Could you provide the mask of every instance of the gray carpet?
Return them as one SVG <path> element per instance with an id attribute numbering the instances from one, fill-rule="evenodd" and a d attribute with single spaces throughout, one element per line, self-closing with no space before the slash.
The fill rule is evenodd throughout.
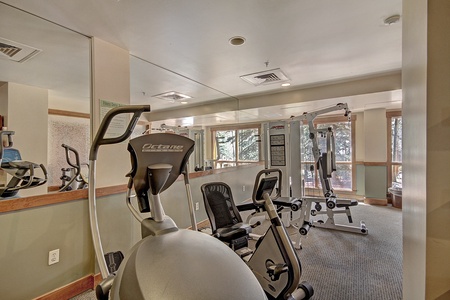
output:
<path id="1" fill-rule="evenodd" d="M 306 281 L 313 286 L 315 293 L 312 300 L 402 300 L 402 217 L 401 210 L 392 207 L 374 206 L 361 204 L 351 209 L 355 224 L 359 224 L 360 220 L 364 220 L 369 231 L 369 235 L 363 235 L 316 228 L 312 228 L 306 237 L 302 241 L 303 249 L 298 251 L 302 266 L 302 280 Z M 93 292 L 87 292 L 72 299 L 76 300 L 88 300 L 95 299 Z M 344 215 L 337 215 L 334 221 L 338 224 L 348 224 Z M 263 232 L 269 226 L 265 223 L 258 228 L 257 232 Z M 288 231 L 294 233 L 292 226 Z"/>
<path id="2" fill-rule="evenodd" d="M 392 207 L 372 206 L 362 204 L 351 208 L 354 224 L 359 224 L 359 220 L 364 220 L 369 231 L 369 235 L 364 235 L 316 228 L 312 228 L 302 242 L 303 249 L 298 251 L 302 266 L 302 280 L 306 280 L 314 287 L 315 293 L 314 300 L 348 300 L 353 299 L 357 300 L 364 299 L 391 300 L 402 299 L 402 217 L 401 210 Z M 344 215 L 335 216 L 335 224 L 348 224 Z"/>

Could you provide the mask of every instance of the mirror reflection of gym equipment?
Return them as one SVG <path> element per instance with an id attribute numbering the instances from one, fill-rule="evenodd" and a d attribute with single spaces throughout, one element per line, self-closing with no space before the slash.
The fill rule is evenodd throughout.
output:
<path id="1" fill-rule="evenodd" d="M 335 106 L 328 107 L 311 112 L 306 112 L 301 116 L 293 117 L 288 121 L 265 123 L 266 141 L 265 155 L 266 161 L 266 167 L 274 167 L 281 168 L 287 175 L 283 183 L 284 187 L 282 194 L 293 198 L 291 207 L 284 210 L 284 221 L 286 226 L 294 226 L 298 231 L 295 247 L 301 249 L 301 237 L 307 235 L 310 229 L 315 227 L 349 232 L 361 234 L 368 234 L 368 229 L 362 220 L 358 226 L 335 224 L 335 214 L 345 214 L 349 223 L 353 223 L 350 207 L 358 205 L 358 200 L 338 198 L 333 189 L 330 179 L 336 170 L 335 145 L 333 128 L 319 129 L 314 128 L 314 121 L 317 116 L 344 109 L 344 116 L 350 119 L 350 113 L 347 104 L 340 103 Z M 301 172 L 301 160 L 300 127 L 306 121 L 309 131 L 309 138 L 312 143 L 312 153 L 314 157 L 314 165 L 309 169 L 313 173 L 317 170 L 323 196 L 318 197 L 305 195 L 304 183 Z M 319 138 L 326 138 L 326 149 L 319 149 Z M 310 217 L 326 215 L 326 220 L 315 220 Z"/>
<path id="2" fill-rule="evenodd" d="M 165 124 L 161 124 L 160 128 L 152 129 L 153 130 L 165 132 L 170 132 L 192 139 L 195 143 L 193 155 L 190 158 L 188 164 L 188 172 L 195 172 L 207 170 L 211 168 L 207 164 L 205 160 L 204 151 L 204 129 L 199 129 L 177 126 L 170 126 Z"/>
<path id="3" fill-rule="evenodd" d="M 81 163 L 78 151 L 72 147 L 65 144 L 60 145 L 63 147 L 65 151 L 66 161 L 70 167 L 62 168 L 61 169 L 62 174 L 60 178 L 62 182 L 59 188 L 59 192 L 66 191 L 84 189 L 88 187 L 88 181 L 86 177 L 82 173 L 82 167 L 83 165 L 89 168 L 89 165 L 86 163 Z M 75 159 L 75 161 L 72 160 Z"/>
<path id="4" fill-rule="evenodd" d="M 47 172 L 44 165 L 22 160 L 19 150 L 12 148 L 13 144 L 12 136 L 14 135 L 14 131 L 0 131 L 0 159 L 1 169 L 7 173 L 11 177 L 7 183 L 0 187 L 0 198 L 6 198 L 17 197 L 20 190 L 32 188 L 40 186 L 47 182 Z M 42 178 L 35 175 L 35 170 L 40 170 L 42 174 Z"/>
<path id="5" fill-rule="evenodd" d="M 110 110 L 104 118 L 91 147 L 89 158 L 90 162 L 89 199 L 90 221 L 94 247 L 103 280 L 96 288 L 97 299 L 181 299 L 266 299 L 264 291 L 251 271 L 239 257 L 234 254 L 232 250 L 216 239 L 196 230 L 180 229 L 169 216 L 165 215 L 161 201 L 160 194 L 174 183 L 180 174 L 186 175 L 186 165 L 195 143 L 184 136 L 163 133 L 144 135 L 131 140 L 127 146 L 131 156 L 132 170 L 127 174 L 129 178 L 127 200 L 132 214 L 140 221 L 142 230 L 142 240 L 137 243 L 123 260 L 117 272 L 110 272 L 106 263 L 99 232 L 96 206 L 95 183 L 95 174 L 98 151 L 101 145 L 115 144 L 126 140 L 131 134 L 141 114 L 150 110 L 150 106 L 125 106 Z M 105 138 L 105 134 L 113 116 L 131 112 L 133 116 L 125 132 L 121 136 L 113 138 Z M 130 202 L 136 196 L 141 213 L 150 212 L 151 218 L 143 218 Z M 131 194 L 134 186 L 135 196 Z M 193 272 L 193 268 L 202 272 Z"/>

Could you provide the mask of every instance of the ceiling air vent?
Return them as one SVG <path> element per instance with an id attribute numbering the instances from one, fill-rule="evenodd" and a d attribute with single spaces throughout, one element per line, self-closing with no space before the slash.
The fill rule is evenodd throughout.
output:
<path id="1" fill-rule="evenodd" d="M 23 62 L 29 59 L 38 54 L 41 50 L 22 44 L 2 38 L 0 36 L 0 58 L 9 60 L 17 62 Z"/>
<path id="2" fill-rule="evenodd" d="M 181 101 L 191 98 L 193 98 L 187 95 L 186 95 L 173 91 L 169 92 L 168 92 L 152 96 L 153 97 L 154 97 L 172 102 Z"/>
<path id="3" fill-rule="evenodd" d="M 241 79 L 256 86 L 262 85 L 266 85 L 274 83 L 279 83 L 287 81 L 289 81 L 289 78 L 285 75 L 281 69 L 277 68 L 278 69 L 274 69 L 266 71 L 240 76 Z"/>

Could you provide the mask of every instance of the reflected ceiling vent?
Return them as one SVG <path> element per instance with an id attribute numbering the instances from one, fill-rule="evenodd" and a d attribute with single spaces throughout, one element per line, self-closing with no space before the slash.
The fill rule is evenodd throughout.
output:
<path id="1" fill-rule="evenodd" d="M 277 68 L 278 69 L 274 69 L 266 71 L 240 76 L 241 79 L 256 86 L 262 85 L 266 85 L 275 83 L 279 83 L 287 81 L 289 81 L 289 78 L 285 75 L 281 69 Z"/>
<path id="2" fill-rule="evenodd" d="M 173 91 L 169 92 L 168 92 L 152 96 L 160 99 L 166 100 L 173 103 L 175 102 L 182 101 L 192 98 L 193 97 Z"/>
<path id="3" fill-rule="evenodd" d="M 36 55 L 41 52 L 41 50 L 22 44 L 9 40 L 0 37 L 0 59 L 6 59 L 17 62 L 24 62 L 28 60 Z"/>

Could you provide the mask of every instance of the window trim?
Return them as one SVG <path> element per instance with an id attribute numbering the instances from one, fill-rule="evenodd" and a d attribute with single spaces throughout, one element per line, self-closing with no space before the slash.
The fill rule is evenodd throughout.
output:
<path id="1" fill-rule="evenodd" d="M 262 135 L 261 134 L 261 123 L 250 123 L 248 124 L 235 125 L 231 125 L 215 126 L 210 128 L 211 136 L 211 152 L 214 159 L 214 167 L 217 168 L 217 164 L 230 163 L 234 163 L 236 167 L 244 165 L 260 163 L 261 161 L 261 144 L 260 139 L 257 139 L 257 143 L 259 144 L 258 149 L 258 161 L 249 161 L 239 160 L 239 146 L 236 141 L 235 146 L 236 159 L 228 161 L 229 160 L 219 160 L 215 159 L 217 156 L 217 149 L 216 145 L 215 132 L 220 131 L 229 131 L 234 130 L 235 132 L 236 139 L 238 139 L 238 130 L 247 129 L 258 129 L 258 136 Z"/>
<path id="2" fill-rule="evenodd" d="M 387 186 L 389 187 L 392 183 L 393 174 L 392 173 L 392 167 L 396 165 L 398 166 L 402 166 L 402 162 L 393 162 L 392 159 L 392 132 L 391 128 L 392 118 L 397 117 L 402 117 L 402 111 L 398 110 L 394 110 L 392 111 L 388 111 L 386 112 L 387 124 L 387 164 L 386 162 L 387 170 Z"/>

